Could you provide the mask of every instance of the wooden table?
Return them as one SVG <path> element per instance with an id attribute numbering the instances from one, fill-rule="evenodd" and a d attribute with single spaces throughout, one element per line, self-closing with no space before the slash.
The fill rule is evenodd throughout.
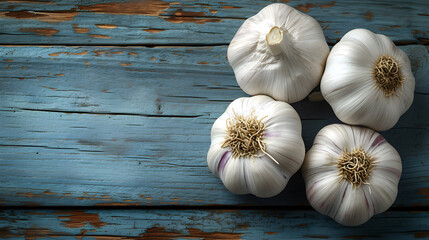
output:
<path id="1" fill-rule="evenodd" d="M 246 95 L 237 85 L 226 57 L 228 44 L 243 21 L 271 2 L 262 0 L 252 1 L 231 0 L 226 2 L 184 0 L 179 2 L 168 0 L 121 1 L 107 0 L 56 1 L 42 0 L 10 0 L 0 2 L 0 206 L 0 238 L 35 238 L 136 239 L 218 239 L 375 238 L 404 239 L 429 237 L 429 53 L 425 44 L 429 44 L 429 4 L 427 0 L 371 2 L 367 1 L 291 0 L 288 4 L 314 17 L 320 22 L 328 42 L 332 46 L 348 31 L 355 28 L 365 28 L 389 36 L 409 55 L 416 80 L 415 99 L 412 106 L 393 129 L 382 133 L 399 152 L 403 161 L 403 172 L 396 201 L 390 210 L 374 217 L 364 225 L 353 228 L 342 226 L 314 211 L 306 201 L 303 180 L 298 172 L 280 195 L 269 199 L 261 199 L 248 195 L 234 195 L 226 190 L 220 180 L 211 174 L 206 164 L 206 155 L 210 142 L 210 127 L 232 100 Z M 338 121 L 326 102 L 311 102 L 307 99 L 293 105 L 302 119 L 304 140 L 308 149 L 318 131 L 324 126 Z"/>

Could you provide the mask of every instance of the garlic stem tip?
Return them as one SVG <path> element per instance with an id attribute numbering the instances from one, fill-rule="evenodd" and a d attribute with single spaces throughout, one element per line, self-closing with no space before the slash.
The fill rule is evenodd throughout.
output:
<path id="1" fill-rule="evenodd" d="M 282 41 L 283 37 L 283 32 L 279 27 L 275 26 L 274 26 L 266 36 L 266 40 L 269 46 L 270 45 L 274 45 L 278 44 Z"/>

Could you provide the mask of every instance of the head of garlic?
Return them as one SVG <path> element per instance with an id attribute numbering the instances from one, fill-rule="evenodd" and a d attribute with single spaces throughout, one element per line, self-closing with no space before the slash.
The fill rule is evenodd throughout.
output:
<path id="1" fill-rule="evenodd" d="M 234 71 L 239 86 L 247 93 L 251 95 L 263 94 L 268 95 L 277 100 L 285 101 L 290 103 L 299 101 L 306 97 L 320 81 L 329 51 L 323 32 L 318 22 L 313 18 L 285 4 L 277 3 L 267 6 L 254 16 L 246 20 L 237 32 L 229 45 L 227 53 L 228 59 Z"/>
<path id="2" fill-rule="evenodd" d="M 401 160 L 399 154 L 380 134 L 368 128 L 338 124 L 333 124 L 323 128 L 317 135 L 313 145 L 306 155 L 302 170 L 303 176 L 305 181 L 307 198 L 313 208 L 322 214 L 329 216 L 339 223 L 344 225 L 353 226 L 362 224 L 369 220 L 373 215 L 386 211 L 393 203 L 397 195 L 398 185 L 402 170 Z"/>
<path id="3" fill-rule="evenodd" d="M 207 157 L 208 166 L 212 173 L 221 179 L 226 188 L 230 191 L 237 194 L 245 194 L 250 193 L 259 197 L 271 197 L 276 195 L 284 189 L 291 176 L 301 167 L 305 154 L 305 149 L 301 133 L 301 122 L 297 113 L 288 103 L 276 101 L 269 97 L 260 95 L 252 97 L 245 97 L 237 99 L 230 104 L 224 113 L 215 122 L 211 131 L 211 145 Z"/>
<path id="4" fill-rule="evenodd" d="M 407 56 L 401 49 L 397 48 L 389 38 L 380 34 L 375 34 L 368 30 L 362 29 L 356 29 L 349 32 L 334 46 L 329 55 L 321 82 L 321 91 L 323 96 L 333 109 L 337 117 L 347 124 L 367 126 L 377 131 L 383 131 L 392 128 L 397 122 L 401 115 L 407 111 L 413 101 L 415 81 L 411 69 L 410 62 Z"/>

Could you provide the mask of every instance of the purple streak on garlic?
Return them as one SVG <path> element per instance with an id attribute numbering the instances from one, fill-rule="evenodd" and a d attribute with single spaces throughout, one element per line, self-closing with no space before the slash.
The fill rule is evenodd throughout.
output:
<path id="1" fill-rule="evenodd" d="M 226 151 L 222 156 L 220 161 L 218 165 L 218 170 L 219 174 L 222 174 L 223 171 L 225 166 L 230 158 L 231 157 L 231 153 L 230 151 Z"/>
<path id="2" fill-rule="evenodd" d="M 301 121 L 295 110 L 287 103 L 274 100 L 267 96 L 256 96 L 237 99 L 230 104 L 225 112 L 214 123 L 211 132 L 211 145 L 207 155 L 208 168 L 220 179 L 228 190 L 237 194 L 252 194 L 259 197 L 271 197 L 276 195 L 284 189 L 291 176 L 301 167 L 305 154 L 305 149 L 301 133 Z"/>
<path id="3" fill-rule="evenodd" d="M 307 198 L 313 208 L 322 214 L 329 216 L 339 223 L 348 226 L 353 226 L 362 224 L 369 220 L 373 215 L 386 211 L 393 203 L 397 195 L 398 185 L 402 170 L 401 160 L 397 151 L 378 133 L 368 128 L 338 124 L 332 124 L 321 129 L 315 139 L 312 148 L 307 152 L 302 169 L 303 176 L 305 181 Z M 341 153 L 331 150 L 337 148 L 343 149 Z"/>

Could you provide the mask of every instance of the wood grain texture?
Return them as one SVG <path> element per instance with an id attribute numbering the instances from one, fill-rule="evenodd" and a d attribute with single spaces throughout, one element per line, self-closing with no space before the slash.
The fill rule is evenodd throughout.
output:
<path id="1" fill-rule="evenodd" d="M 0 43 L 7 44 L 53 44 L 92 45 L 96 44 L 119 45 L 187 45 L 228 44 L 243 21 L 254 15 L 265 6 L 274 1 L 248 1 L 232 0 L 227 2 L 203 1 L 196 2 L 191 0 L 180 1 L 166 0 L 125 1 L 111 0 L 81 1 L 77 3 L 64 0 L 54 1 L 19 1 L 12 0 L 0 2 Z M 429 3 L 425 0 L 377 2 L 365 0 L 364 1 L 298 0 L 284 1 L 301 11 L 314 17 L 320 22 L 329 43 L 335 43 L 347 32 L 355 28 L 366 28 L 378 33 L 384 34 L 390 37 L 398 43 L 429 43 Z"/>
<path id="2" fill-rule="evenodd" d="M 343 227 L 332 220 L 313 211 L 258 210 L 129 210 L 30 210 L 12 210 L 0 211 L 0 239 L 20 239 L 24 237 L 28 239 L 68 239 L 72 237 L 79 239 L 144 239 L 159 240 L 182 239 L 305 239 L 411 239 L 427 238 L 429 234 L 428 212 L 388 212 L 374 217 L 364 225 L 357 227 Z"/>
<path id="3" fill-rule="evenodd" d="M 68 47 L 2 46 L 0 50 L 0 126 L 0 205 L 20 205 L 135 206 L 185 205 L 192 206 L 212 205 L 277 206 L 307 206 L 302 178 L 299 174 L 293 177 L 283 193 L 276 197 L 268 199 L 260 199 L 248 195 L 242 196 L 231 194 L 225 189 L 220 180 L 210 173 L 206 165 L 206 155 L 210 142 L 210 129 L 212 124 L 232 100 L 245 95 L 236 84 L 233 74 L 226 60 L 226 46 L 206 47 Z M 429 54 L 424 46 L 411 45 L 401 47 L 410 57 L 416 79 L 416 93 L 413 105 L 393 129 L 382 133 L 399 152 L 403 161 L 403 173 L 395 206 L 428 206 L 428 164 L 426 160 L 429 156 L 429 117 L 423 109 L 428 109 L 429 101 Z M 324 126 L 338 121 L 327 103 L 305 101 L 293 104 L 303 120 L 303 135 L 307 149 L 311 146 L 314 136 Z"/>

